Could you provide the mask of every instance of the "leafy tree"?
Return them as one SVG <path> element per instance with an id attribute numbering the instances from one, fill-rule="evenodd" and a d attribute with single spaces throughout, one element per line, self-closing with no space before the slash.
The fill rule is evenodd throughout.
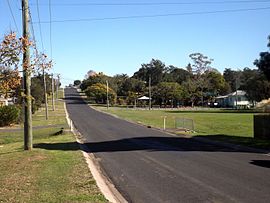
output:
<path id="1" fill-rule="evenodd" d="M 21 109 L 17 107 L 14 105 L 9 105 L 11 106 L 6 106 L 0 107 L 0 127 L 7 126 L 18 122 L 19 120 L 20 122 L 20 115 Z"/>
<path id="2" fill-rule="evenodd" d="M 192 71 L 194 73 L 198 76 L 202 75 L 205 71 L 208 71 L 212 69 L 210 65 L 212 63 L 213 59 L 207 58 L 209 57 L 202 55 L 204 54 L 198 53 L 193 53 L 188 56 L 193 60 Z"/>
<path id="3" fill-rule="evenodd" d="M 97 73 L 99 74 L 89 76 L 86 80 L 83 80 L 81 85 L 80 86 L 82 90 L 86 90 L 89 87 L 93 85 L 98 83 L 105 84 L 106 84 L 106 81 L 109 80 L 109 77 L 105 75 L 102 73 Z"/>
<path id="4" fill-rule="evenodd" d="M 256 59 L 254 62 L 254 66 L 255 64 L 259 69 L 259 70 L 263 72 L 268 80 L 270 80 L 270 53 L 269 51 L 267 52 L 261 52 L 260 55 L 260 59 Z M 269 50 L 270 48 L 270 36 L 269 34 L 268 39 L 269 41 L 267 46 L 268 46 Z"/>
<path id="5" fill-rule="evenodd" d="M 179 68 L 176 67 L 171 65 L 171 66 L 168 67 L 166 72 L 165 75 L 164 80 L 168 82 L 176 82 L 180 84 L 181 84 L 193 75 L 186 70 Z"/>
<path id="6" fill-rule="evenodd" d="M 8 98 L 8 92 L 12 91 L 10 90 L 15 90 L 21 83 L 21 79 L 19 75 L 18 69 L 20 58 L 20 54 L 22 50 L 21 40 L 17 39 L 15 32 L 12 32 L 6 35 L 5 35 L 3 40 L 0 44 L 0 92 L 2 92 L 6 98 L 7 96 Z"/>
<path id="7" fill-rule="evenodd" d="M 21 78 L 19 74 L 18 70 L 13 70 L 9 68 L 1 68 L 0 66 L 0 93 L 3 93 L 6 99 L 8 97 L 8 93 L 10 93 L 10 91 L 15 90 L 21 85 Z"/>
<path id="8" fill-rule="evenodd" d="M 116 75 L 111 78 L 110 79 L 110 86 L 117 94 L 118 95 L 124 96 L 122 94 L 122 92 L 123 92 L 121 88 L 123 85 L 123 83 L 130 77 L 126 74 L 118 74 Z"/>
<path id="9" fill-rule="evenodd" d="M 91 99 L 92 99 L 97 103 L 106 103 L 107 97 L 107 86 L 103 84 L 99 83 L 97 83 L 90 86 L 85 90 L 86 95 Z M 113 89 L 109 88 L 108 90 L 108 94 L 109 102 L 112 104 L 114 104 L 116 99 L 116 94 Z"/>
<path id="10" fill-rule="evenodd" d="M 42 82 L 44 90 L 43 91 L 42 90 L 44 99 L 43 99 L 42 103 L 45 103 L 45 108 L 46 114 L 45 118 L 47 121 L 48 117 L 48 111 L 47 94 L 48 90 L 47 89 L 46 75 L 45 74 L 47 70 L 51 69 L 53 65 L 52 60 L 49 61 L 47 55 L 43 53 L 36 55 L 36 62 L 38 69 L 42 74 L 43 78 Z M 35 110 L 41 106 L 41 102 L 35 103 L 34 102 L 37 101 L 42 100 L 39 98 L 33 102 L 34 106 L 33 110 Z M 56 83 L 55 82 L 55 86 L 60 84 Z M 38 90 L 33 90 L 36 91 Z M 54 89 L 56 89 L 55 87 Z M 33 92 L 32 93 L 33 95 Z"/>
<path id="11" fill-rule="evenodd" d="M 128 78 L 124 80 L 118 90 L 118 95 L 124 96 L 128 96 L 130 93 L 128 92 L 138 93 L 142 93 L 145 89 L 145 83 L 143 81 L 133 78 Z"/>
<path id="12" fill-rule="evenodd" d="M 51 69 L 53 65 L 53 61 L 52 60 L 48 60 L 48 56 L 44 53 L 39 53 L 41 54 L 36 55 L 35 60 L 35 64 L 37 67 L 37 71 L 40 72 L 40 71 L 42 72 L 48 70 L 50 70 Z"/>
<path id="13" fill-rule="evenodd" d="M 184 90 L 183 93 L 183 97 L 185 101 L 185 103 L 194 107 L 195 103 L 201 98 L 202 94 L 202 89 L 201 91 L 199 83 L 200 84 L 198 80 L 194 80 L 193 78 L 189 78 L 188 80 L 183 83 Z"/>
<path id="14" fill-rule="evenodd" d="M 208 71 L 212 71 L 213 70 L 211 66 L 210 66 L 213 60 L 204 55 L 200 53 L 194 53 L 189 55 L 189 57 L 193 60 L 193 64 L 192 65 L 188 67 L 189 72 L 193 73 L 193 75 L 185 84 L 186 89 L 187 87 L 186 95 L 189 95 L 191 104 L 193 107 L 196 101 L 198 102 L 200 97 L 203 101 L 204 92 L 207 88 L 207 82 L 203 76 L 204 73 Z"/>
<path id="15" fill-rule="evenodd" d="M 130 91 L 129 91 L 125 100 L 125 103 L 129 105 L 130 105 L 134 104 L 135 106 L 135 100 L 138 98 L 138 94 L 136 92 Z M 119 104 L 121 104 L 121 98 L 118 99 Z M 122 103 L 123 105 L 123 102 Z"/>
<path id="16" fill-rule="evenodd" d="M 159 60 L 153 59 L 147 64 L 142 64 L 140 69 L 136 72 L 134 74 L 132 77 L 146 82 L 148 86 L 149 79 L 151 76 L 151 85 L 154 86 L 163 81 L 164 75 L 166 68 L 165 64 Z"/>
<path id="17" fill-rule="evenodd" d="M 182 98 L 182 88 L 178 83 L 174 82 L 162 82 L 153 88 L 154 89 L 153 93 L 153 98 L 155 98 L 155 100 L 159 100 L 160 105 L 162 103 L 167 104 L 170 102 L 171 104 L 175 103 Z"/>
<path id="18" fill-rule="evenodd" d="M 241 85 L 241 71 L 236 71 L 229 69 L 231 68 L 226 68 L 223 73 L 223 76 L 225 80 L 229 85 L 230 89 L 229 88 L 229 92 L 235 92 L 237 88 L 238 89 Z"/>
<path id="19" fill-rule="evenodd" d="M 4 68 L 8 68 L 17 69 L 19 64 L 20 58 L 20 54 L 22 50 L 22 45 L 21 40 L 17 39 L 16 34 L 13 32 L 8 33 L 10 34 L 5 35 L 3 40 L 0 45 L 0 67 Z"/>
<path id="20" fill-rule="evenodd" d="M 33 98 L 32 107 L 32 111 L 33 113 L 41 107 L 42 103 L 44 103 L 45 102 L 44 97 L 43 80 L 42 74 L 37 76 L 31 78 L 31 94 Z"/>
<path id="21" fill-rule="evenodd" d="M 33 76 L 31 79 L 31 94 L 33 98 L 33 103 L 32 107 L 33 113 L 40 108 L 43 103 L 45 103 L 44 90 L 43 85 L 43 81 L 44 79 L 42 74 L 40 74 Z M 46 92 L 49 96 L 52 92 L 50 91 L 52 90 L 51 86 L 52 84 L 50 75 L 47 73 L 45 73 L 45 79 L 48 89 L 47 87 Z M 54 88 L 56 91 L 56 85 L 55 88 Z M 55 85 L 57 84 L 53 84 Z"/>
<path id="22" fill-rule="evenodd" d="M 244 81 L 242 84 L 241 89 L 245 90 L 246 93 L 249 100 L 254 102 L 256 101 L 258 102 L 264 99 L 270 98 L 270 81 L 268 81 L 263 73 L 262 73 L 258 70 L 252 70 L 248 68 L 245 68 L 242 73 L 242 77 L 240 78 Z"/>
<path id="23" fill-rule="evenodd" d="M 203 77 L 206 82 L 206 96 L 210 97 L 214 97 L 214 96 L 227 94 L 229 90 L 228 86 L 224 78 L 219 72 L 215 71 L 206 71 L 203 75 Z"/>
<path id="24" fill-rule="evenodd" d="M 139 93 L 140 94 L 144 92 L 146 88 L 146 86 L 145 82 L 137 79 L 131 78 L 130 79 L 133 85 L 132 86 L 132 91 L 136 93 Z"/>

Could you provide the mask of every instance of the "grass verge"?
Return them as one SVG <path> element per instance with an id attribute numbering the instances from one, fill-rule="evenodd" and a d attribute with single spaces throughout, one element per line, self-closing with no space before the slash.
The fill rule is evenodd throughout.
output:
<path id="1" fill-rule="evenodd" d="M 31 152 L 23 150 L 23 131 L 9 132 L 0 131 L 0 202 L 10 202 L 14 203 L 19 202 L 71 202 L 108 202 L 100 192 L 88 168 L 76 142 L 73 134 L 69 133 L 54 135 L 62 129 L 58 126 L 67 127 L 64 112 L 63 102 L 58 101 L 56 107 L 56 111 L 49 111 L 49 120 L 45 121 L 44 111 L 39 111 L 33 116 L 34 126 L 48 126 L 48 128 L 33 130 L 33 138 L 34 148 Z M 48 125 L 57 125 L 56 127 Z"/>
<path id="2" fill-rule="evenodd" d="M 249 146 L 254 147 L 266 149 L 270 149 L 270 140 L 253 139 L 253 117 L 254 113 L 250 112 L 241 112 L 230 110 L 232 111 L 224 110 L 204 110 L 194 111 L 190 110 L 186 111 L 172 110 L 138 110 L 123 108 L 112 107 L 107 110 L 107 107 L 97 106 L 93 107 L 102 111 L 110 113 L 116 115 L 121 118 L 135 122 L 144 124 L 148 126 L 152 126 L 158 128 L 163 128 L 163 119 L 166 115 L 166 129 L 175 129 L 175 118 L 185 118 L 194 120 L 195 129 L 195 133 L 179 132 L 182 134 L 188 134 L 192 136 L 198 136 L 203 137 L 207 136 L 208 139 L 216 140 Z"/>

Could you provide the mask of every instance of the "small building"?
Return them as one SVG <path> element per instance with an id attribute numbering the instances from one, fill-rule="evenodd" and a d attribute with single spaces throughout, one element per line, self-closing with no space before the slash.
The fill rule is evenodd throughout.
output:
<path id="1" fill-rule="evenodd" d="M 219 107 L 223 107 L 236 108 L 236 107 L 243 108 L 248 108 L 253 104 L 247 99 L 246 94 L 246 92 L 242 90 L 238 90 L 235 92 L 233 92 L 227 95 L 223 96 L 219 96 L 215 98 L 215 100 Z"/>
<path id="2" fill-rule="evenodd" d="M 7 106 L 8 104 L 8 99 L 7 99 L 0 97 L 0 107 Z"/>

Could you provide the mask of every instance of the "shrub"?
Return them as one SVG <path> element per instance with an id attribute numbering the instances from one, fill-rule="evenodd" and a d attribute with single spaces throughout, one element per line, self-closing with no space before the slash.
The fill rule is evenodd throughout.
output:
<path id="1" fill-rule="evenodd" d="M 99 83 L 97 83 L 93 85 L 88 87 L 85 91 L 85 92 L 89 99 L 95 100 L 96 103 L 106 103 L 107 97 L 107 89 L 106 85 Z M 110 88 L 108 88 L 108 96 L 109 102 L 110 104 L 114 104 L 116 100 L 116 94 L 114 90 Z"/>
<path id="2" fill-rule="evenodd" d="M 20 120 L 20 114 L 21 110 L 17 107 L 13 105 L 9 106 L 6 106 L 0 107 L 0 127 L 7 126 L 16 123 Z"/>

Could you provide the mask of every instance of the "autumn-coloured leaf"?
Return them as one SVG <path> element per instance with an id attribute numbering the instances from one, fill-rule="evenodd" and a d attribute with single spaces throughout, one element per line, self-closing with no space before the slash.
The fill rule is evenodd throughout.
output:
<path id="1" fill-rule="evenodd" d="M 16 89 L 21 83 L 21 78 L 19 74 L 18 70 L 6 69 L 0 68 L 0 93 L 3 93 L 6 98 L 8 97 L 8 93 L 12 90 Z"/>

